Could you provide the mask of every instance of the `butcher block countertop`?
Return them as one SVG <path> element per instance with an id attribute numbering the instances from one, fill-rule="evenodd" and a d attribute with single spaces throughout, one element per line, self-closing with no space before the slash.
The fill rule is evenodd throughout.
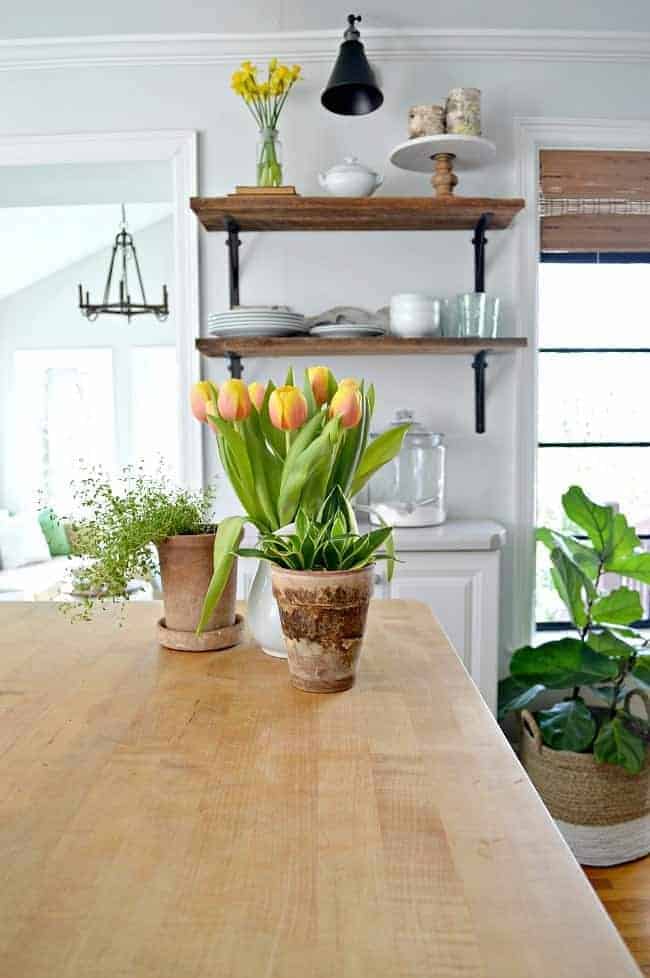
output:
<path id="1" fill-rule="evenodd" d="M 132 603 L 121 628 L 109 613 L 88 624 L 70 624 L 54 604 L 0 604 L 0 975 L 10 978 L 419 978 L 624 978 L 640 974 L 458 659 L 427 609 L 414 602 L 376 601 L 372 607 L 358 686 L 334 696 L 302 693 L 289 687 L 286 662 L 266 657 L 254 644 L 218 654 L 171 653 L 159 648 L 153 635 L 159 604 Z"/>

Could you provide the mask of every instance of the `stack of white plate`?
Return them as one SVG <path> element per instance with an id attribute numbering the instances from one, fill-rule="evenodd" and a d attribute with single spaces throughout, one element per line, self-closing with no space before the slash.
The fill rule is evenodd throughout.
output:
<path id="1" fill-rule="evenodd" d="M 347 323 L 339 322 L 341 323 L 322 324 L 314 326 L 310 329 L 310 334 L 314 336 L 325 338 L 333 338 L 376 337 L 383 336 L 386 331 L 381 325 L 375 324 L 363 324 Z"/>
<path id="2" fill-rule="evenodd" d="M 290 336 L 306 333 L 305 316 L 291 311 L 288 307 L 272 306 L 239 306 L 222 313 L 213 313 L 208 316 L 208 325 L 210 334 L 219 337 Z"/>

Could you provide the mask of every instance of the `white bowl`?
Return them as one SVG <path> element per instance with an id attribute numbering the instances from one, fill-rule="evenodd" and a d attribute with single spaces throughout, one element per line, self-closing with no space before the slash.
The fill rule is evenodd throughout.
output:
<path id="1" fill-rule="evenodd" d="M 418 293 L 399 295 L 392 297 L 390 307 L 390 330 L 393 335 L 404 337 L 422 337 L 440 335 L 440 301 L 430 296 Z"/>

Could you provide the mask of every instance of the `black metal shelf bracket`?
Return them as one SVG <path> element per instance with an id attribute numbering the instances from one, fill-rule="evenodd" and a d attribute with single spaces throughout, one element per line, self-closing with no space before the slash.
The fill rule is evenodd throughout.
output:
<path id="1" fill-rule="evenodd" d="M 230 308 L 240 305 L 239 280 L 239 250 L 241 243 L 239 235 L 239 224 L 232 217 L 227 217 L 225 223 L 227 234 L 226 244 L 229 254 L 229 286 Z"/>
<path id="2" fill-rule="evenodd" d="M 476 433 L 485 433 L 485 372 L 487 368 L 487 351 L 481 350 L 474 355 L 472 363 L 472 367 L 474 371 L 475 416 L 475 429 Z"/>
<path id="3" fill-rule="evenodd" d="M 243 365 L 241 355 L 235 352 L 227 351 L 224 356 L 228 361 L 228 369 L 232 379 L 241 379 L 243 371 Z"/>
<path id="4" fill-rule="evenodd" d="M 485 233 L 490 224 L 493 214 L 492 212 L 485 212 L 479 219 L 476 224 L 472 243 L 474 247 L 474 292 L 485 292 L 485 248 L 488 240 Z"/>

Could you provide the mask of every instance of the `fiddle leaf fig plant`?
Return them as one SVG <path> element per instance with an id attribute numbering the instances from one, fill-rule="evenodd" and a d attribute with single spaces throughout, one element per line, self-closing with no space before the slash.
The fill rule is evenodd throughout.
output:
<path id="1" fill-rule="evenodd" d="M 544 691 L 566 691 L 570 693 L 550 707 L 535 713 L 544 744 L 551 749 L 593 753 L 598 762 L 618 765 L 633 775 L 640 772 L 646 763 L 650 738 L 650 724 L 629 712 L 627 695 L 630 690 L 650 691 L 650 654 L 647 639 L 631 625 L 643 616 L 639 593 L 625 584 L 607 591 L 603 576 L 608 573 L 650 584 L 650 553 L 642 551 L 639 538 L 622 513 L 590 500 L 579 486 L 571 486 L 561 499 L 566 517 L 582 531 L 574 536 L 544 527 L 537 530 L 536 540 L 549 550 L 552 582 L 570 617 L 575 635 L 516 650 L 510 662 L 510 676 L 499 684 L 499 716 L 527 707 Z"/>

